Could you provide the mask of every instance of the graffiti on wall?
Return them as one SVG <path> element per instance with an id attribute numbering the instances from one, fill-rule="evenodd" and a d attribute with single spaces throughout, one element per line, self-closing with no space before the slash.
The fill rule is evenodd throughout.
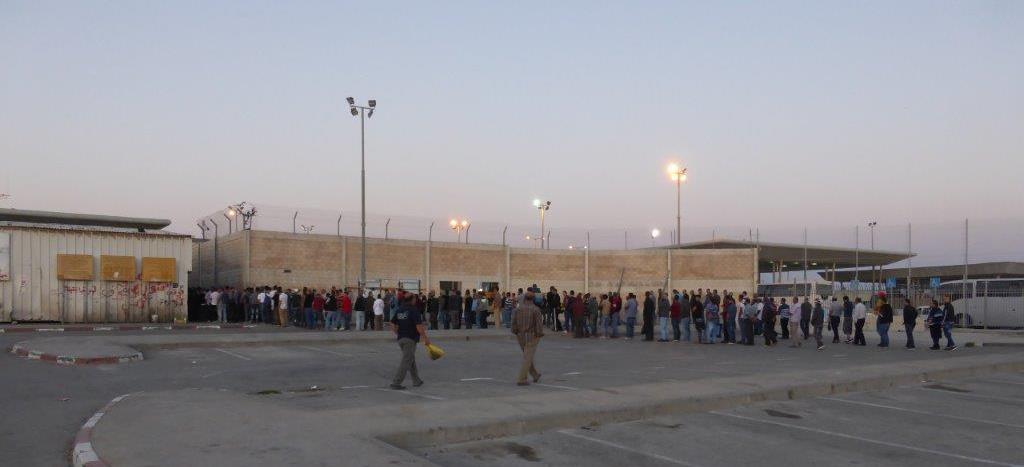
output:
<path id="1" fill-rule="evenodd" d="M 170 321 L 184 313 L 185 297 L 185 289 L 176 284 L 168 283 L 148 283 L 140 281 L 132 282 L 106 282 L 101 285 L 89 284 L 82 285 L 64 284 L 57 293 L 61 295 L 63 310 L 68 310 L 76 300 L 81 299 L 85 314 L 93 314 L 86 319 L 96 319 L 95 313 L 101 315 L 105 321 L 151 321 L 154 314 L 158 321 Z"/>

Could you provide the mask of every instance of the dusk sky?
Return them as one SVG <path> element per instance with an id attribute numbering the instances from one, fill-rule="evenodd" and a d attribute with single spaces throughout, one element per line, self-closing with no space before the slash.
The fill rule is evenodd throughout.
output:
<path id="1" fill-rule="evenodd" d="M 870 219 L 886 224 L 961 222 L 962 218 L 1019 219 L 1024 198 L 1024 1 L 737 2 L 128 2 L 0 1 L 0 192 L 12 194 L 4 207 L 170 218 L 173 230 L 196 234 L 195 219 L 237 201 L 359 212 L 359 121 L 348 113 L 345 97 L 376 98 L 380 109 L 367 125 L 368 212 L 444 219 L 462 215 L 485 222 L 533 225 L 537 212 L 529 205 L 534 196 L 552 200 L 551 228 L 674 228 L 675 187 L 665 174 L 665 164 L 679 160 L 692 173 L 683 188 L 683 228 L 721 226 L 851 228 Z"/>

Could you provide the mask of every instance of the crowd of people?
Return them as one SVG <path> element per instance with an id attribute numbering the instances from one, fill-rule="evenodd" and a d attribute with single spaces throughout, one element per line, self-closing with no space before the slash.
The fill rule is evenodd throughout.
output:
<path id="1" fill-rule="evenodd" d="M 634 339 L 637 325 L 644 341 L 714 343 L 754 345 L 756 336 L 762 336 L 764 346 L 778 345 L 781 339 L 796 348 L 812 338 L 818 349 L 825 348 L 825 332 L 831 333 L 832 342 L 866 346 L 864 328 L 869 312 L 875 316 L 875 330 L 879 337 L 878 347 L 889 347 L 894 310 L 884 292 L 877 295 L 871 308 L 858 297 L 800 298 L 759 297 L 743 292 L 735 294 L 727 290 L 647 291 L 641 299 L 632 293 L 579 293 L 573 290 L 559 292 L 554 286 L 545 293 L 534 292 L 532 301 L 540 311 L 543 325 L 551 330 L 578 338 Z M 229 287 L 197 291 L 204 306 L 215 311 L 213 318 L 221 322 L 240 321 L 323 330 L 382 330 L 398 311 L 404 298 L 421 313 L 427 330 L 487 328 L 492 322 L 509 329 L 517 309 L 524 303 L 524 291 L 445 290 L 438 294 L 432 291 L 426 294 L 387 289 L 362 292 L 355 288 L 303 289 L 283 289 L 277 285 L 242 289 Z M 948 296 L 943 304 L 934 300 L 923 318 L 933 340 L 932 349 L 940 348 L 939 341 L 945 335 L 947 351 L 956 349 L 952 334 L 955 312 Z M 902 310 L 907 349 L 915 348 L 913 333 L 919 318 L 919 310 L 906 299 Z"/>
<path id="2" fill-rule="evenodd" d="M 791 342 L 789 347 L 799 347 L 813 337 L 817 350 L 825 349 L 825 330 L 832 334 L 832 342 L 866 346 L 864 330 L 870 307 L 859 297 L 783 298 L 750 296 L 746 291 L 735 295 L 727 290 L 645 291 L 642 301 L 633 293 L 580 293 L 550 288 L 545 294 L 535 285 L 515 292 L 454 290 L 423 294 L 394 289 L 366 291 L 359 289 L 284 289 L 280 287 L 193 289 L 190 295 L 190 319 L 203 319 L 192 315 L 191 308 L 206 310 L 205 316 L 223 322 L 238 321 L 300 327 L 312 330 L 345 331 L 385 330 L 385 323 L 396 336 L 403 355 L 390 388 L 401 390 L 408 374 L 416 387 L 423 385 L 415 361 L 415 348 L 421 339 L 429 346 L 427 330 L 487 328 L 491 318 L 514 334 L 524 356 L 516 384 L 529 385 L 528 376 L 537 384 L 542 376 L 534 366 L 534 353 L 546 329 L 575 338 L 634 339 L 637 325 L 643 341 L 755 345 L 756 336 L 762 336 L 764 347 L 778 346 L 780 340 Z M 932 338 L 931 350 L 939 350 L 941 337 L 946 336 L 946 350 L 957 350 L 951 332 L 957 315 L 947 295 L 941 305 L 934 299 L 923 318 Z M 889 347 L 894 310 L 885 293 L 878 293 L 871 308 L 881 348 Z M 902 310 L 907 349 L 915 349 L 914 334 L 920 312 L 906 299 Z"/>

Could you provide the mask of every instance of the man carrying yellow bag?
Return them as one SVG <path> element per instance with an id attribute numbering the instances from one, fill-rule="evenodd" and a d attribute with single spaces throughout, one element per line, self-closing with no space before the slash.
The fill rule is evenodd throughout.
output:
<path id="1" fill-rule="evenodd" d="M 400 390 L 407 389 L 403 384 L 407 373 L 411 374 L 414 387 L 423 386 L 423 381 L 419 376 L 415 361 L 415 350 L 416 344 L 422 336 L 425 346 L 431 347 L 430 339 L 427 335 L 422 316 L 413 303 L 414 298 L 413 294 L 408 294 L 401 301 L 400 307 L 391 319 L 392 329 L 395 333 L 402 352 L 402 357 L 400 365 L 392 382 L 391 389 Z"/>
<path id="2" fill-rule="evenodd" d="M 517 380 L 517 386 L 528 386 L 527 374 L 532 375 L 534 383 L 539 382 L 541 375 L 534 366 L 534 356 L 541 337 L 543 337 L 543 320 L 541 312 L 534 302 L 536 292 L 531 288 L 526 293 L 522 302 L 514 314 L 511 326 L 511 331 L 516 337 L 523 353 L 523 359 Z"/>

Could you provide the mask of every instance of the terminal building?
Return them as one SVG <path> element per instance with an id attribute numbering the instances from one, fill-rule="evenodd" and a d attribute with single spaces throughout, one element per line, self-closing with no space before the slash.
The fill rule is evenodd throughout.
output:
<path id="1" fill-rule="evenodd" d="M 171 222 L 167 220 L 5 209 L 0 209 L 0 322 L 59 322 L 63 323 L 154 322 L 168 323 L 185 320 L 187 311 L 185 301 L 191 257 L 191 236 L 162 231 Z"/>

